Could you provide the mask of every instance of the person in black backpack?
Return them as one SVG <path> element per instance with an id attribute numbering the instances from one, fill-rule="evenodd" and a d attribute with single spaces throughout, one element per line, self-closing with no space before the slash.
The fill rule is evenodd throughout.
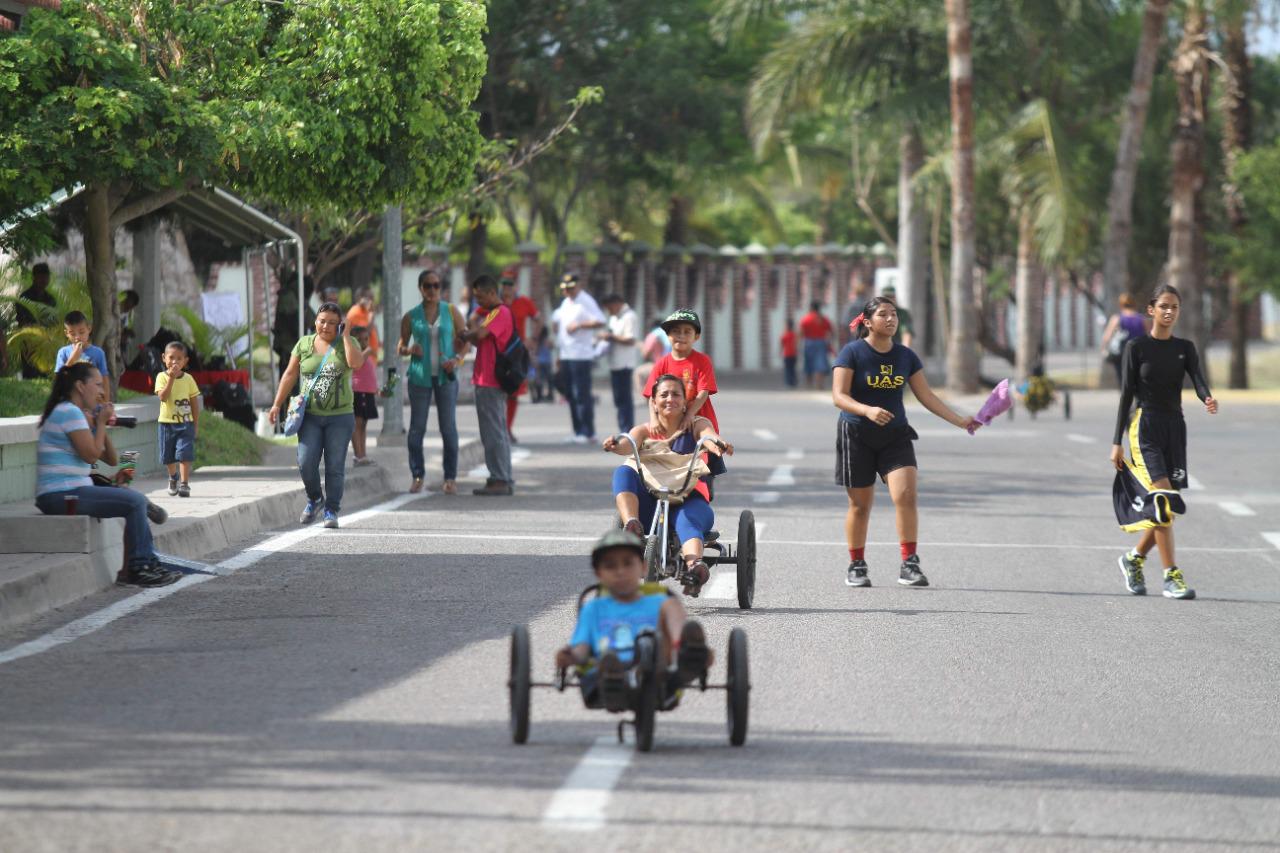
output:
<path id="1" fill-rule="evenodd" d="M 519 387 L 518 380 L 513 388 L 504 387 L 505 372 L 509 346 L 516 342 L 512 311 L 500 300 L 497 283 L 491 276 L 481 275 L 472 282 L 471 291 L 479 306 L 471 317 L 462 338 L 477 347 L 473 371 L 477 416 L 489 477 L 485 486 L 473 490 L 473 494 L 482 496 L 511 495 L 513 490 L 510 442 L 506 422 L 506 403 L 509 393 Z M 528 353 L 524 353 L 526 370 Z"/>

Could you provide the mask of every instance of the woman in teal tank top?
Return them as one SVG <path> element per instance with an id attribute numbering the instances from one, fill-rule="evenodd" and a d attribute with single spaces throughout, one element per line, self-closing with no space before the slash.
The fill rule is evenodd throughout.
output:
<path id="1" fill-rule="evenodd" d="M 456 372 L 470 346 L 458 336 L 465 328 L 465 322 L 457 307 L 441 300 L 443 287 L 440 275 L 435 270 L 426 270 L 419 276 L 418 285 L 422 302 L 402 316 L 397 353 L 410 359 L 406 377 L 406 385 L 411 411 L 407 440 L 409 465 L 412 479 L 409 491 L 416 494 L 423 488 L 425 473 L 423 442 L 433 398 L 437 408 L 437 420 L 443 443 L 443 479 L 441 490 L 447 494 L 456 494 L 458 439 L 456 423 L 456 404 L 458 393 Z"/>

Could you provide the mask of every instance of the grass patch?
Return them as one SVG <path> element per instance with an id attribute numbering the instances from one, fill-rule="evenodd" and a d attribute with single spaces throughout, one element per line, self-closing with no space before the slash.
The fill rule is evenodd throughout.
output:
<path id="1" fill-rule="evenodd" d="M 238 423 L 226 420 L 216 413 L 203 411 L 199 420 L 198 436 L 196 442 L 196 469 L 209 466 L 250 466 L 262 464 L 264 453 L 272 445 Z"/>
<path id="2" fill-rule="evenodd" d="M 0 377 L 0 417 L 19 417 L 40 414 L 51 390 L 52 378 L 40 378 L 25 380 L 19 377 Z M 119 389 L 119 399 L 123 401 L 144 396 L 125 389 Z"/>

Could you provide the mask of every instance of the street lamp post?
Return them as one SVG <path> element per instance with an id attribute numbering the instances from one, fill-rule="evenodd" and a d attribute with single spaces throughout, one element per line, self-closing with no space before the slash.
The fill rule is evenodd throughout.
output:
<path id="1" fill-rule="evenodd" d="M 391 205 L 385 209 L 383 223 L 383 284 L 381 297 L 384 340 L 385 376 L 401 365 L 393 343 L 399 340 L 401 309 L 402 211 L 399 205 Z M 403 446 L 406 440 L 403 414 L 404 380 L 402 375 L 390 397 L 385 399 L 381 431 L 379 437 L 379 446 Z"/>

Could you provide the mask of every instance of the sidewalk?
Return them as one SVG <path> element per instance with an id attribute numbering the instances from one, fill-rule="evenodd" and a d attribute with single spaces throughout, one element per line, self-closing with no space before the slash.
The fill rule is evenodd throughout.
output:
<path id="1" fill-rule="evenodd" d="M 123 520 L 110 519 L 100 522 L 82 517 L 44 516 L 29 502 L 0 504 L 0 533 L 0 630 L 15 627 L 112 585 L 123 556 Z M 269 450 L 261 466 L 200 468 L 192 474 L 190 499 L 168 495 L 166 475 L 139 477 L 133 487 L 170 513 L 166 524 L 151 526 L 158 553 L 199 560 L 267 530 L 295 525 L 305 499 L 293 447 L 281 446 Z M 353 469 L 349 452 L 343 507 L 343 514 L 408 488 L 404 446 L 377 448 L 371 439 L 369 454 L 378 464 Z M 459 467 L 462 472 L 482 461 L 482 448 L 473 430 L 460 436 Z M 440 439 L 429 430 L 425 445 L 429 483 L 439 479 Z M 50 544 L 48 553 L 6 553 L 11 550 L 26 551 L 17 540 L 31 541 L 33 531 Z M 374 421 L 370 432 L 376 435 L 381 423 Z"/>

